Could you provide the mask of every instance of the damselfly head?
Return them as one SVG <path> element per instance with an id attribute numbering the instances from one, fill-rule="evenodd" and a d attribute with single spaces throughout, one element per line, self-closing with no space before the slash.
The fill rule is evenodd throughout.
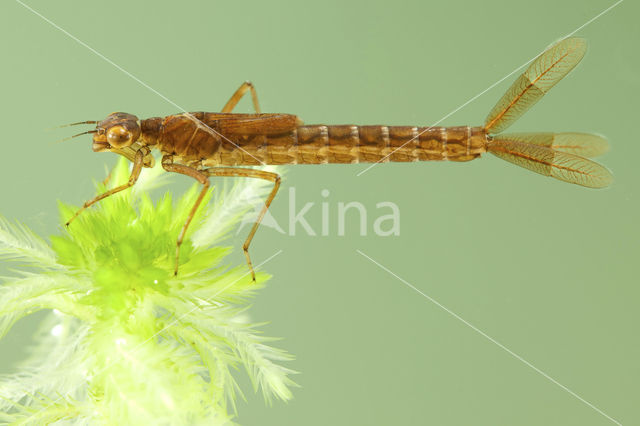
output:
<path id="1" fill-rule="evenodd" d="M 134 143 L 141 136 L 141 131 L 138 119 L 135 115 L 121 112 L 114 112 L 101 121 L 97 123 L 96 130 L 93 139 L 93 144 L 92 148 L 96 152 L 108 151 L 112 149 L 119 149 L 127 147 Z"/>

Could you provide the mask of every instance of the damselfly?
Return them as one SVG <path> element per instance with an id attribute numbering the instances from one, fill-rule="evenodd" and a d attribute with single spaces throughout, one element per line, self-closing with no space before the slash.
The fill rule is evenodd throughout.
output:
<path id="1" fill-rule="evenodd" d="M 68 221 L 67 225 L 87 207 L 136 183 L 142 168 L 154 166 L 152 150 L 157 148 L 162 156 L 162 167 L 167 171 L 190 176 L 202 184 L 202 189 L 177 239 L 175 265 L 175 275 L 178 271 L 180 247 L 186 232 L 210 184 L 209 176 L 233 176 L 266 179 L 274 185 L 243 246 L 248 265 L 254 280 L 255 276 L 248 250 L 255 233 L 280 186 L 280 177 L 277 173 L 245 167 L 268 164 L 277 165 L 376 162 L 405 162 L 446 160 L 460 162 L 472 160 L 487 152 L 535 172 L 571 183 L 594 188 L 601 188 L 611 184 L 612 176 L 606 168 L 585 158 L 599 155 L 607 150 L 607 141 L 601 136 L 582 133 L 527 133 L 501 134 L 579 63 L 586 51 L 586 42 L 579 38 L 567 38 L 553 45 L 533 61 L 526 70 L 513 84 L 490 112 L 483 126 L 434 127 L 370 125 L 306 125 L 294 114 L 260 113 L 256 92 L 251 82 L 243 83 L 220 112 L 193 112 L 140 120 L 131 114 L 116 111 L 101 121 L 87 121 L 73 124 L 97 124 L 96 129 L 76 135 L 93 133 L 93 151 L 119 153 L 134 163 L 128 183 L 107 191 L 90 200 Z M 231 113 L 239 100 L 247 93 L 251 94 L 256 114 Z"/>

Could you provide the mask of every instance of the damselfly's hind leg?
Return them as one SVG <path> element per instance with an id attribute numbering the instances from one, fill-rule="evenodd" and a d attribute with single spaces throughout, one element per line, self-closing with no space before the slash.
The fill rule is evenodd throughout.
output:
<path id="1" fill-rule="evenodd" d="M 210 185 L 208 178 L 210 176 L 246 177 L 264 179 L 273 182 L 274 186 L 266 201 L 243 246 L 243 250 L 254 282 L 256 281 L 255 274 L 248 251 L 249 247 L 254 235 L 276 194 L 279 188 L 281 179 L 280 176 L 275 173 L 259 170 L 229 167 L 215 167 L 202 170 L 198 170 L 192 167 L 178 164 L 173 164 L 173 157 L 169 155 L 165 155 L 162 160 L 162 166 L 166 171 L 178 173 L 190 176 L 199 181 L 203 186 L 201 191 L 188 216 L 187 220 L 183 226 L 176 243 L 176 254 L 174 275 L 177 275 L 178 269 L 180 247 L 187 230 Z"/>
<path id="2" fill-rule="evenodd" d="M 230 167 L 214 167 L 201 171 L 211 176 L 242 177 L 257 178 L 267 180 L 273 182 L 274 186 L 266 200 L 248 236 L 243 245 L 243 249 L 252 278 L 254 282 L 256 281 L 255 274 L 248 250 L 251 242 L 259 226 L 271 203 L 275 197 L 280 186 L 281 178 L 278 174 L 271 172 L 260 170 Z"/>
<path id="3" fill-rule="evenodd" d="M 135 153 L 133 169 L 130 176 L 128 182 L 105 192 L 84 203 L 84 205 L 66 222 L 65 226 L 69 226 L 74 219 L 79 216 L 82 211 L 105 198 L 131 187 L 136 183 L 144 164 L 144 158 L 149 154 L 150 150 L 146 147 L 142 147 Z M 110 178 L 111 172 L 109 174 L 103 183 L 106 184 Z"/>
<path id="4" fill-rule="evenodd" d="M 254 108 L 256 113 L 261 113 L 259 105 L 256 91 L 252 83 L 246 80 L 236 91 L 222 109 L 221 112 L 224 113 L 230 113 L 245 94 L 250 90 Z"/>

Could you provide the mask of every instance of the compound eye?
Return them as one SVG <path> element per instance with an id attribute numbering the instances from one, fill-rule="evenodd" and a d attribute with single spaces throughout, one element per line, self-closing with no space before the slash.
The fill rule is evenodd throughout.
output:
<path id="1" fill-rule="evenodd" d="M 112 126 L 107 132 L 107 140 L 109 144 L 113 147 L 118 148 L 122 148 L 127 146 L 131 144 L 132 134 L 127 129 L 122 126 Z"/>

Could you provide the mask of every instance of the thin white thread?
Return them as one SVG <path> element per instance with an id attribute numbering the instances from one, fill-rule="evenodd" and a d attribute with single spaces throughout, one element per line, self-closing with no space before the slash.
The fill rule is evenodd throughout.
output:
<path id="1" fill-rule="evenodd" d="M 491 85 L 486 89 L 476 95 L 440 119 L 417 135 L 418 137 L 425 132 L 431 129 L 438 124 L 481 96 L 518 71 L 530 63 L 547 50 L 547 48 L 540 52 L 540 53 L 518 67 Z M 560 40 L 568 38 L 600 17 L 624 1 L 625 0 L 618 0 L 618 1 L 573 31 L 561 38 Z M 412 141 L 413 138 L 394 150 L 386 156 L 372 164 L 365 169 L 356 174 L 357 178 L 386 159 L 396 151 Z"/>
<path id="2" fill-rule="evenodd" d="M 14 0 L 30 11 L 75 41 L 88 49 L 99 57 L 115 67 L 122 72 L 175 107 L 180 110 L 188 118 L 195 122 L 196 124 L 201 123 L 209 134 L 221 137 L 252 157 L 262 165 L 266 165 L 265 163 L 258 159 L 222 134 L 216 131 L 200 120 L 196 118 L 184 108 L 180 106 L 150 86 L 131 73 L 120 66 L 90 46 L 73 35 L 29 6 L 24 3 L 20 0 Z"/>
<path id="3" fill-rule="evenodd" d="M 544 372 L 484 332 L 451 310 L 423 292 L 387 268 L 358 249 L 355 251 L 393 276 L 403 283 L 458 320 L 502 349 L 541 375 L 567 392 L 602 415 L 616 424 L 620 425 L 622 424 L 580 396 L 564 385 L 560 383 Z"/>

